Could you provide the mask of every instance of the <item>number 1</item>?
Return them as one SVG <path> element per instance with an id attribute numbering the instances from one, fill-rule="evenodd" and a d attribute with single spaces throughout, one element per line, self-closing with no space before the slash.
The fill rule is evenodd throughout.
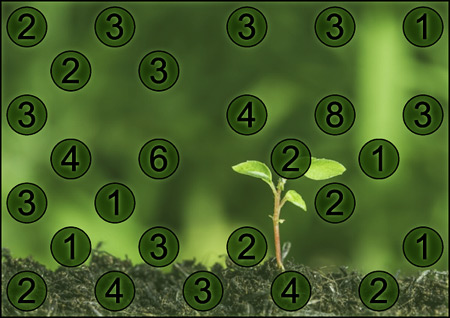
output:
<path id="1" fill-rule="evenodd" d="M 384 170 L 382 168 L 382 145 L 380 145 L 377 149 L 372 152 L 373 155 L 377 155 L 377 154 L 379 155 L 378 160 L 378 171 L 382 172 L 380 171 Z"/>
<path id="2" fill-rule="evenodd" d="M 425 12 L 421 17 L 417 19 L 417 23 L 423 22 L 422 33 L 423 31 L 423 40 L 426 40 L 427 38 L 427 31 L 426 16 L 427 16 Z"/>
<path id="3" fill-rule="evenodd" d="M 427 258 L 427 246 L 426 242 L 427 236 L 425 232 L 420 238 L 418 238 L 416 242 L 418 243 L 422 242 L 423 246 L 423 252 L 422 256 L 425 261 Z"/>

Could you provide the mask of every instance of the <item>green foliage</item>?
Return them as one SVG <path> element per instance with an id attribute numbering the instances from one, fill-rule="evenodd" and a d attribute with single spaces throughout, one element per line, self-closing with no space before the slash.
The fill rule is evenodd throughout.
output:
<path id="1" fill-rule="evenodd" d="M 305 211 L 307 211 L 306 203 L 304 201 L 301 195 L 299 194 L 294 190 L 288 190 L 283 200 L 284 201 L 288 201 L 299 207 Z"/>
<path id="2" fill-rule="evenodd" d="M 257 161 L 247 161 L 236 165 L 232 167 L 233 170 L 239 173 L 257 178 L 259 178 L 268 184 L 273 186 L 272 179 L 272 175 L 270 170 L 264 163 Z"/>
<path id="3" fill-rule="evenodd" d="M 313 180 L 323 180 L 331 178 L 340 175 L 344 173 L 346 169 L 343 165 L 336 161 L 331 160 L 327 159 L 318 159 L 311 157 L 311 166 L 305 174 L 306 177 Z"/>

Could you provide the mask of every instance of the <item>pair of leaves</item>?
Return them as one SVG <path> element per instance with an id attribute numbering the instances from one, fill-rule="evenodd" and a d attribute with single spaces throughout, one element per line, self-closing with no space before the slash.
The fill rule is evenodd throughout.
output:
<path id="1" fill-rule="evenodd" d="M 343 165 L 336 161 L 325 159 L 320 159 L 312 157 L 310 167 L 305 174 L 306 177 L 313 180 L 325 180 L 342 174 L 346 169 Z M 274 189 L 274 186 L 272 180 L 272 175 L 270 169 L 262 162 L 251 160 L 236 165 L 232 167 L 233 170 L 239 173 L 261 179 L 268 184 Z M 293 190 L 288 190 L 283 200 L 288 201 L 301 208 L 306 211 L 306 205 L 300 194 Z"/>

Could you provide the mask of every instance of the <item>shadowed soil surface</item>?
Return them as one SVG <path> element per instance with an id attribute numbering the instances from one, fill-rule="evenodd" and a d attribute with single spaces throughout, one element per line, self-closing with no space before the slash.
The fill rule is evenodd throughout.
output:
<path id="1" fill-rule="evenodd" d="M 291 312 L 282 310 L 273 303 L 270 294 L 270 290 L 273 279 L 280 273 L 276 266 L 275 260 L 271 259 L 255 267 L 247 268 L 237 266 L 228 260 L 226 269 L 217 263 L 209 270 L 219 277 L 224 287 L 224 295 L 219 305 L 210 311 L 197 311 L 188 306 L 183 297 L 182 287 L 187 277 L 195 271 L 208 270 L 205 266 L 194 261 L 184 261 L 173 265 L 169 273 L 145 264 L 134 265 L 128 260 L 121 260 L 101 251 L 93 250 L 90 264 L 74 268 L 61 267 L 52 272 L 31 258 L 19 259 L 12 258 L 8 250 L 2 249 L 2 316 L 184 316 L 333 316 L 337 315 L 364 316 L 384 315 L 393 316 L 449 316 L 448 271 L 440 272 L 433 270 L 418 270 L 417 276 L 404 276 L 400 273 L 392 273 L 396 278 L 400 287 L 400 295 L 396 304 L 391 308 L 382 312 L 371 311 L 363 305 L 358 296 L 358 287 L 365 274 L 351 271 L 344 267 L 325 270 L 316 270 L 289 261 L 285 262 L 286 270 L 298 271 L 307 277 L 312 287 L 310 300 L 307 305 L 298 311 Z M 31 270 L 39 274 L 45 280 L 48 290 L 47 298 L 43 305 L 31 312 L 23 312 L 12 306 L 8 300 L 6 290 L 9 279 L 18 271 Z M 105 273 L 113 270 L 122 271 L 131 277 L 136 288 L 134 302 L 124 310 L 116 312 L 107 310 L 98 304 L 94 295 L 94 287 L 98 278 Z"/>

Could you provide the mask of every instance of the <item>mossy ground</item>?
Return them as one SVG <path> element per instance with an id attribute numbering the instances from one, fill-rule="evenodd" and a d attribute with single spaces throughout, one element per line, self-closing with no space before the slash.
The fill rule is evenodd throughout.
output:
<path id="1" fill-rule="evenodd" d="M 448 271 L 442 272 L 431 270 L 418 271 L 417 276 L 403 276 L 395 272 L 400 288 L 400 295 L 398 301 L 391 309 L 381 312 L 375 312 L 368 309 L 361 303 L 358 294 L 358 286 L 364 275 L 342 267 L 332 271 L 316 270 L 287 261 L 285 265 L 286 269 L 299 271 L 307 277 L 312 287 L 312 295 L 307 305 L 299 311 L 293 312 L 283 311 L 274 304 L 270 295 L 271 281 L 279 274 L 274 258 L 253 268 L 243 268 L 228 262 L 226 269 L 218 264 L 209 269 L 221 279 L 224 289 L 224 295 L 220 304 L 211 311 L 197 312 L 185 303 L 182 293 L 182 286 L 188 275 L 199 270 L 207 270 L 204 266 L 193 261 L 185 261 L 175 264 L 168 273 L 144 264 L 133 266 L 129 260 L 121 260 L 99 250 L 93 250 L 91 263 L 77 268 L 59 268 L 53 272 L 31 258 L 21 259 L 12 258 L 8 250 L 2 249 L 2 316 L 173 316 L 280 316 L 284 315 L 299 316 L 366 316 L 377 315 L 400 316 L 449 316 Z M 136 287 L 135 299 L 129 307 L 122 311 L 114 312 L 103 309 L 97 302 L 93 293 L 96 281 L 104 272 L 118 270 L 127 273 L 133 280 Z M 47 299 L 41 307 L 31 312 L 23 312 L 14 308 L 7 299 L 6 288 L 9 279 L 16 273 L 24 270 L 33 270 L 44 278 L 47 284 L 48 292 Z"/>

